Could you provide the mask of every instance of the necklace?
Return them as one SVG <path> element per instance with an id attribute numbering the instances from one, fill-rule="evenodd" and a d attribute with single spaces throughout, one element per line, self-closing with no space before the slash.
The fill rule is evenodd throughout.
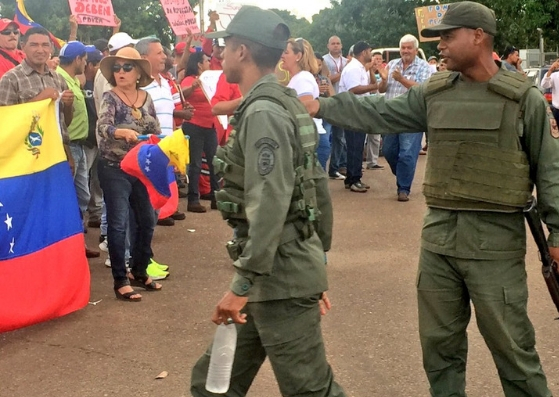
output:
<path id="1" fill-rule="evenodd" d="M 132 102 L 129 98 L 126 93 L 119 88 L 119 92 L 120 90 L 126 98 L 131 104 L 132 105 L 127 105 L 132 108 L 131 115 L 137 120 L 138 120 L 142 117 L 142 113 L 141 112 L 135 105 L 138 99 L 139 95 L 139 90 L 136 90 L 136 97 L 134 102 Z"/>

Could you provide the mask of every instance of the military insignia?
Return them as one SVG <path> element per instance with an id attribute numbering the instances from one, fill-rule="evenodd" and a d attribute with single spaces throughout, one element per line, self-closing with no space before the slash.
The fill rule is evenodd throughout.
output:
<path id="1" fill-rule="evenodd" d="M 43 142 L 44 131 L 43 130 L 38 123 L 40 119 L 40 115 L 33 113 L 31 125 L 28 133 L 24 141 L 24 143 L 28 149 L 35 158 L 38 158 L 41 153 L 40 148 Z"/>
<path id="2" fill-rule="evenodd" d="M 255 146 L 260 149 L 257 159 L 257 165 L 259 174 L 262 176 L 268 175 L 273 169 L 275 165 L 275 150 L 280 147 L 277 142 L 272 139 L 268 138 L 261 138 L 256 142 Z"/>

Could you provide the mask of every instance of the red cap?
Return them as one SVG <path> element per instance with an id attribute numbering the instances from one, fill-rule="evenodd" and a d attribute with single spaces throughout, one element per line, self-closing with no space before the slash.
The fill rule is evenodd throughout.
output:
<path id="1" fill-rule="evenodd" d="M 1 31 L 5 30 L 8 26 L 12 24 L 19 28 L 19 27 L 18 23 L 12 20 L 6 18 L 2 18 L 1 20 L 0 18 L 0 31 Z"/>
<path id="2" fill-rule="evenodd" d="M 180 42 L 176 44 L 175 49 L 175 53 L 178 55 L 182 55 L 184 52 L 186 47 L 186 43 L 184 42 Z"/>

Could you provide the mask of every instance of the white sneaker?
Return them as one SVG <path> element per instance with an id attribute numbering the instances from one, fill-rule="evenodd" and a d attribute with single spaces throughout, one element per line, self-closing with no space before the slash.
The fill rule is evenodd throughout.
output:
<path id="1" fill-rule="evenodd" d="M 111 268 L 111 262 L 110 257 L 107 257 L 107 258 L 104 263 L 106 267 Z"/>
<path id="2" fill-rule="evenodd" d="M 338 172 L 335 173 L 335 174 L 328 176 L 331 178 L 329 179 L 341 180 L 345 180 L 346 178 L 345 176 Z"/>
<path id="3" fill-rule="evenodd" d="M 104 241 L 99 244 L 99 249 L 104 252 L 108 252 L 108 241 L 106 237 L 104 240 Z"/>

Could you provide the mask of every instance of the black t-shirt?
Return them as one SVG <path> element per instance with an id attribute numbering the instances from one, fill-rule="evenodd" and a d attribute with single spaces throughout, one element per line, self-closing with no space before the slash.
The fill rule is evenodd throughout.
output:
<path id="1" fill-rule="evenodd" d="M 89 126 L 89 131 L 88 136 L 86 140 L 88 144 L 92 147 L 97 146 L 96 133 L 97 113 L 93 96 L 94 84 L 94 80 L 87 80 L 83 88 L 88 116 Z"/>

